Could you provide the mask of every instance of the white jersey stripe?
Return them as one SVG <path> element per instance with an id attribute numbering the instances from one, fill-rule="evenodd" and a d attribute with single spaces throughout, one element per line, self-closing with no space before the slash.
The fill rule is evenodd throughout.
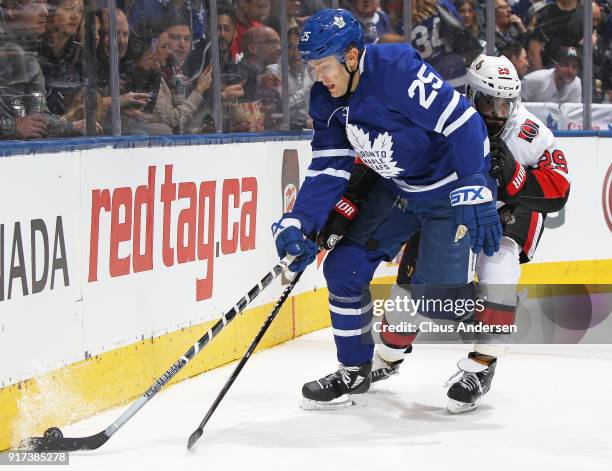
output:
<path id="1" fill-rule="evenodd" d="M 537 246 L 538 238 L 542 229 L 543 218 L 541 213 L 537 213 L 537 223 L 536 228 L 533 234 L 531 244 L 528 250 L 527 255 L 530 260 L 532 258 Z"/>
<path id="2" fill-rule="evenodd" d="M 460 94 L 455 90 L 451 100 L 443 112 L 440 116 L 434 130 L 436 133 L 440 133 L 444 127 L 448 119 L 457 106 L 460 98 Z"/>
<path id="3" fill-rule="evenodd" d="M 470 119 L 471 116 L 476 113 L 476 110 L 471 107 L 466 109 L 464 113 L 456 120 L 444 129 L 443 133 L 447 138 L 451 134 L 457 129 Z"/>
<path id="4" fill-rule="evenodd" d="M 312 152 L 312 158 L 329 157 L 334 157 L 347 156 L 354 157 L 356 152 L 352 149 L 327 149 L 325 150 L 318 150 Z"/>
<path id="5" fill-rule="evenodd" d="M 342 308 L 335 306 L 332 304 L 329 305 L 331 313 L 342 315 L 360 315 L 366 313 L 372 309 L 372 303 L 368 304 L 368 305 L 361 308 Z"/>
<path id="6" fill-rule="evenodd" d="M 398 187 L 404 191 L 409 192 L 422 192 L 432 190 L 443 186 L 449 183 L 458 179 L 458 176 L 456 172 L 453 173 L 442 179 L 438 181 L 428 185 L 411 185 L 399 179 L 391 179 Z"/>
<path id="7" fill-rule="evenodd" d="M 335 177 L 343 178 L 347 180 L 350 178 L 350 172 L 345 171 L 332 168 L 327 168 L 323 170 L 308 170 L 305 177 L 315 177 L 319 175 L 323 174 Z"/>
<path id="8" fill-rule="evenodd" d="M 362 334 L 363 333 L 362 329 L 343 330 L 334 328 L 332 333 L 336 336 L 343 337 L 347 337 L 358 336 Z"/>

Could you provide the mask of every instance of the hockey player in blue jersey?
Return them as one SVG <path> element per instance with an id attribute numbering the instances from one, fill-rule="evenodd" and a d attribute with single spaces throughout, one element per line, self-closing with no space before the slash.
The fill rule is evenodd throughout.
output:
<path id="1" fill-rule="evenodd" d="M 359 208 L 355 204 L 338 208 L 356 215 L 347 234 L 328 255 L 324 265 L 333 330 L 340 364 L 339 370 L 323 378 L 305 384 L 302 390 L 305 399 L 314 403 L 326 403 L 369 390 L 373 350 L 370 328 L 372 309 L 368 287 L 378 263 L 396 256 L 402 243 L 417 230 L 421 231 L 419 265 L 412 281 L 427 286 L 462 286 L 471 281 L 474 256 L 481 251 L 491 254 L 498 250 L 502 231 L 495 205 L 495 184 L 489 177 L 489 142 L 483 121 L 468 102 L 423 61 L 417 52 L 408 44 L 365 45 L 360 25 L 348 11 L 326 9 L 312 16 L 304 25 L 299 46 L 303 60 L 316 81 L 311 91 L 310 112 L 314 125 L 312 160 L 293 209 L 271 227 L 279 256 L 291 255 L 299 257 L 289 266 L 292 271 L 301 271 L 314 260 L 317 248 L 313 240 L 346 187 L 356 154 L 369 167 L 383 177 L 376 182 Z"/>

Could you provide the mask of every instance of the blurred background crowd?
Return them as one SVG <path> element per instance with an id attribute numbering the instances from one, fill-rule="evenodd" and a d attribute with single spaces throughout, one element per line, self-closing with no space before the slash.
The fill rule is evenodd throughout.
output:
<path id="1" fill-rule="evenodd" d="M 408 40 L 459 92 L 463 90 L 466 68 L 481 51 L 509 57 L 521 77 L 523 102 L 580 103 L 584 95 L 583 55 L 588 51 L 591 103 L 612 104 L 612 0 L 595 0 L 592 5 L 592 44 L 584 44 L 584 0 L 291 0 L 0 0 L 0 139 L 34 139 L 88 135 L 149 135 L 300 130 L 309 128 L 308 103 L 311 81 L 305 74 L 297 47 L 302 23 L 318 9 L 337 6 L 350 9 L 361 23 L 368 43 L 404 42 Z M 487 36 L 487 12 L 494 21 Z"/>

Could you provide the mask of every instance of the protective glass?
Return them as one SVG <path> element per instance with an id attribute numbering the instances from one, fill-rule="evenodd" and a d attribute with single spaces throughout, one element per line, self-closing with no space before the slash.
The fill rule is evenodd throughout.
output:
<path id="1" fill-rule="evenodd" d="M 510 98 L 494 97 L 477 92 L 474 98 L 474 106 L 480 114 L 494 118 L 507 119 L 513 115 L 517 108 L 518 104 L 518 98 Z"/>
<path id="2" fill-rule="evenodd" d="M 310 61 L 305 63 L 305 67 L 307 76 L 314 82 L 319 78 L 330 74 L 333 70 L 332 64 L 322 64 L 321 61 Z"/>

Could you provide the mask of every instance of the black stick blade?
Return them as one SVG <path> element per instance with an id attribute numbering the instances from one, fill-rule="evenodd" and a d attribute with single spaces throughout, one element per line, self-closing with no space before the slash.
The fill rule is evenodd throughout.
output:
<path id="1" fill-rule="evenodd" d="M 187 448 L 191 449 L 193 446 L 199 439 L 203 434 L 203 430 L 202 428 L 198 428 L 193 432 L 189 438 Z"/>
<path id="2" fill-rule="evenodd" d="M 91 450 L 97 449 L 105 443 L 110 437 L 103 432 L 89 437 L 75 438 L 69 438 L 53 436 L 33 437 L 27 439 L 21 442 L 19 446 L 19 450 L 38 452 L 55 452 L 68 451 Z"/>

